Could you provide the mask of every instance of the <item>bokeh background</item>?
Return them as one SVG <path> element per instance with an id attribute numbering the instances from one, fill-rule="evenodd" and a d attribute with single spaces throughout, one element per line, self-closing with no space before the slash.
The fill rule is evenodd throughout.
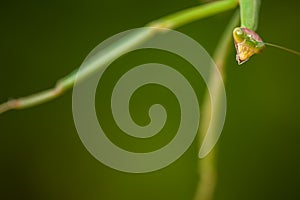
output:
<path id="1" fill-rule="evenodd" d="M 80 141 L 73 122 L 71 92 L 49 103 L 24 110 L 8 112 L 0 116 L 0 199 L 10 200 L 15 199 L 77 199 L 94 200 L 98 199 L 119 200 L 159 199 L 188 200 L 193 198 L 198 180 L 197 169 L 197 141 L 193 144 L 183 156 L 171 165 L 161 170 L 145 174 L 127 174 L 112 169 L 105 166 L 91 156 Z M 226 65 L 228 108 L 226 123 L 219 142 L 217 163 L 218 179 L 215 195 L 215 200 L 231 200 L 300 199 L 300 120 L 300 57 L 272 48 L 267 48 L 264 53 L 258 55 L 242 66 L 236 64 L 233 46 Z M 140 27 L 148 22 L 170 13 L 199 4 L 197 0 L 164 0 L 140 1 L 136 0 L 110 1 L 29 0 L 27 1 L 11 1 L 1 2 L 0 11 L 0 92 L 0 102 L 5 101 L 9 98 L 27 95 L 53 86 L 56 80 L 78 67 L 90 51 L 100 42 L 113 35 L 125 30 Z M 264 40 L 300 50 L 299 1 L 263 0 L 261 9 L 258 32 Z M 213 17 L 195 22 L 177 29 L 200 42 L 211 55 L 220 37 L 233 12 L 226 12 Z M 159 56 L 158 52 L 135 52 L 117 61 L 113 66 L 128 66 L 147 57 L 145 53 L 151 53 L 151 58 L 179 66 L 180 61 L 170 55 Z M 112 140 L 122 146 L 145 151 L 158 147 L 169 140 L 160 137 L 154 142 L 141 145 L 122 136 L 115 135 L 116 131 L 110 131 Z M 143 107 L 143 102 L 134 101 L 133 111 L 137 113 L 136 120 L 145 123 L 149 120 L 137 111 Z M 161 88 L 152 88 L 146 93 L 143 89 L 136 99 L 165 90 Z M 168 104 L 168 98 L 174 98 L 166 91 L 166 95 L 161 95 L 160 100 L 177 109 L 176 100 Z M 97 110 L 101 110 L 102 103 L 100 91 L 97 97 Z M 200 99 L 206 89 L 203 83 L 199 83 L 201 90 L 197 91 Z M 176 125 L 176 117 L 170 117 Z M 193 75 L 187 69 L 185 73 Z"/>

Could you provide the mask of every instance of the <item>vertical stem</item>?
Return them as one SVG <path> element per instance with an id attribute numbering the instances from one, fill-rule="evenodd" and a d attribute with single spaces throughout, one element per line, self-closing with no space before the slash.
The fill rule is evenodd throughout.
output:
<path id="1" fill-rule="evenodd" d="M 212 200 L 216 184 L 217 177 L 216 168 L 216 148 L 205 158 L 198 161 L 198 172 L 200 176 L 194 200 Z M 225 74 L 224 69 L 225 65 L 225 61 L 229 51 L 230 46 L 232 43 L 232 31 L 239 21 L 239 12 L 237 11 L 232 18 L 221 38 L 220 42 L 217 47 L 215 52 L 214 57 L 215 62 L 223 76 L 223 81 L 225 81 Z M 210 101 L 210 94 L 206 93 L 203 104 L 203 116 L 202 120 L 200 124 L 199 133 L 199 141 L 203 141 L 210 119 L 211 113 L 210 106 L 211 108 Z M 219 82 L 215 81 L 216 75 L 211 73 L 211 77 L 210 81 L 215 85 L 212 87 L 216 88 L 212 91 L 218 95 L 220 91 L 219 88 Z"/>
<path id="2" fill-rule="evenodd" d="M 260 0 L 240 0 L 241 18 L 241 26 L 249 29 L 255 31 L 257 28 L 259 14 Z"/>

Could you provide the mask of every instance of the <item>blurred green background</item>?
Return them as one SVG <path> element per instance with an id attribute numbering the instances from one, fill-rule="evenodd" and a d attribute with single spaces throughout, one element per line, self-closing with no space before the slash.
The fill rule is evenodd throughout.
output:
<path id="1" fill-rule="evenodd" d="M 193 198 L 198 178 L 197 171 L 197 157 L 198 149 L 196 141 L 182 157 L 169 166 L 161 170 L 145 174 L 127 174 L 112 169 L 105 166 L 91 156 L 80 141 L 73 122 L 71 92 L 49 103 L 24 110 L 8 112 L 0 116 L 0 199 L 81 199 L 92 200 L 101 199 L 118 200 L 161 199 L 188 200 Z M 258 55 L 242 66 L 236 64 L 232 44 L 232 50 L 228 58 L 226 91 L 227 91 L 228 109 L 225 127 L 218 143 L 218 181 L 215 196 L 215 200 L 231 200 L 300 199 L 300 125 L 299 121 L 300 117 L 300 57 L 272 48 L 267 48 L 264 53 Z M 109 37 L 122 31 L 143 26 L 148 22 L 170 13 L 199 4 L 196 0 L 184 1 L 180 0 L 150 1 L 129 0 L 125 1 L 67 1 L 47 0 L 39 1 L 30 0 L 0 2 L 0 57 L 1 61 L 0 74 L 0 102 L 5 101 L 9 98 L 27 95 L 53 86 L 55 81 L 79 66 L 87 54 L 99 43 Z M 299 1 L 263 0 L 261 9 L 258 32 L 264 40 L 300 50 Z M 220 37 L 233 12 L 226 12 L 213 17 L 195 22 L 177 29 L 200 42 L 211 55 Z M 170 139 L 158 138 L 157 142 L 138 145 L 121 136 L 116 136 L 112 130 L 111 139 L 122 146 L 134 148 L 133 143 L 141 151 L 157 148 Z M 129 66 L 140 52 L 136 52 L 115 62 L 115 66 Z M 181 63 L 170 55 L 153 57 L 172 64 Z M 137 113 L 137 119 L 146 124 L 147 119 Z M 138 108 L 143 107 L 137 94 L 135 102 Z M 199 83 L 203 90 L 198 91 L 199 98 L 205 89 L 203 83 Z M 160 99 L 165 100 L 173 97 L 167 94 Z M 176 108 L 176 100 L 168 106 Z M 97 100 L 98 107 L 101 111 L 101 100 Z M 147 56 L 138 56 L 140 62 Z M 164 88 L 155 88 L 151 93 L 160 90 Z M 141 95 L 148 92 L 141 91 Z"/>

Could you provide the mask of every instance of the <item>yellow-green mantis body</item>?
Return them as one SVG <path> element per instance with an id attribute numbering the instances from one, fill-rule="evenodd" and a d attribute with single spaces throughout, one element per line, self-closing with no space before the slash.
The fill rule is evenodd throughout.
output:
<path id="1" fill-rule="evenodd" d="M 233 30 L 233 35 L 236 51 L 237 52 L 236 57 L 238 64 L 241 64 L 247 61 L 252 55 L 260 53 L 265 47 L 265 44 L 257 33 L 247 28 L 243 27 L 238 27 Z"/>

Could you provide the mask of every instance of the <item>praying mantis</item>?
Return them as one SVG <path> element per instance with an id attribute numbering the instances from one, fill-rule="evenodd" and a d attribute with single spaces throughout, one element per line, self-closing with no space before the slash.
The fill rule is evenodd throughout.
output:
<path id="1" fill-rule="evenodd" d="M 300 53 L 296 51 L 277 45 L 269 43 L 264 42 L 261 38 L 255 31 L 257 27 L 258 23 L 258 13 L 260 5 L 260 0 L 240 0 L 241 25 L 241 27 L 238 27 L 233 30 L 233 35 L 236 51 L 237 52 L 236 57 L 237 62 L 241 65 L 249 59 L 252 55 L 261 53 L 266 46 L 267 45 L 275 47 L 295 54 L 300 56 Z"/>

